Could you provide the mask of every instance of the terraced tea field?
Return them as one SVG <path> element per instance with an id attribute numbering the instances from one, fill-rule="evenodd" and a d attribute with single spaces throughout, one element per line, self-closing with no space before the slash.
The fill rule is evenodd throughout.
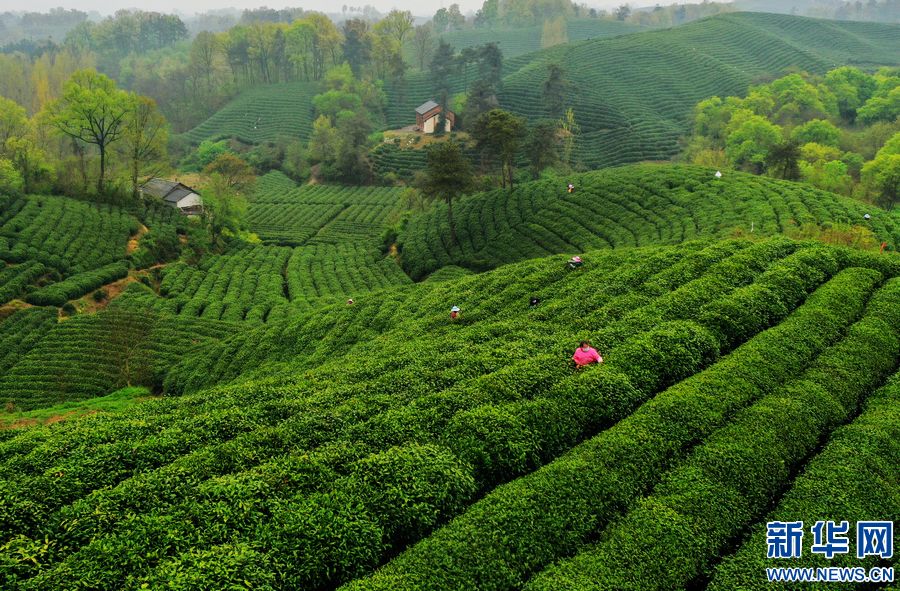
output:
<path id="1" fill-rule="evenodd" d="M 160 385 L 166 371 L 187 350 L 223 337 L 238 328 L 234 325 L 206 319 L 194 319 L 153 310 L 160 298 L 137 283 L 107 310 L 93 314 L 82 314 L 61 322 L 57 321 L 55 309 L 33 308 L 17 312 L 0 324 L 0 405 L 10 405 L 21 411 L 103 395 L 131 384 Z M 146 300 L 149 293 L 153 301 Z"/>
<path id="2" fill-rule="evenodd" d="M 0 257 L 9 262 L 37 261 L 62 273 L 78 273 L 97 268 L 123 258 L 129 237 L 137 232 L 140 223 L 134 216 L 115 206 L 88 203 L 62 197 L 46 196 L 31 196 L 20 198 L 7 198 L 0 213 Z"/>
<path id="3" fill-rule="evenodd" d="M 254 144 L 288 138 L 308 139 L 312 129 L 313 115 L 312 99 L 319 91 L 317 83 L 308 82 L 293 82 L 279 84 L 254 86 L 244 91 L 204 122 L 182 135 L 195 145 L 205 140 L 215 140 L 234 137 L 245 143 Z"/>
<path id="4" fill-rule="evenodd" d="M 35 305 L 62 306 L 67 302 L 126 275 L 130 265 L 135 264 L 127 252 L 128 241 L 144 225 L 156 231 L 174 233 L 185 221 L 168 206 L 149 203 L 127 209 L 113 205 L 90 203 L 69 198 L 43 195 L 39 196 L 11 197 L 0 194 L 0 306 L 14 299 L 23 299 Z"/>
<path id="5" fill-rule="evenodd" d="M 571 86 L 565 103 L 573 108 L 581 131 L 576 146 L 577 163 L 590 169 L 640 161 L 669 159 L 679 151 L 678 139 L 688 131 L 692 109 L 699 101 L 714 95 L 743 96 L 753 81 L 774 77 L 788 69 L 821 73 L 843 64 L 869 67 L 900 64 L 900 25 L 828 21 L 773 14 L 733 13 L 705 19 L 675 28 L 567 44 L 506 60 L 500 105 L 533 121 L 547 116 L 540 94 L 548 63 L 563 64 Z M 395 129 L 410 124 L 415 107 L 433 94 L 427 75 L 412 73 L 403 89 L 389 88 L 388 126 Z M 463 79 L 454 79 L 453 93 L 463 91 Z"/>
<path id="6" fill-rule="evenodd" d="M 885 406 L 897 383 L 889 380 L 900 357 L 900 262 L 894 257 L 775 238 L 767 240 L 691 241 L 678 246 L 585 252 L 585 267 L 569 272 L 563 255 L 521 262 L 488 273 L 390 290 L 352 306 L 340 304 L 243 329 L 185 353 L 166 375 L 167 390 L 182 395 L 141 404 L 125 414 L 91 417 L 5 437 L 0 443 L 3 504 L 0 514 L 1 585 L 26 590 L 85 586 L 103 589 L 242 585 L 262 589 L 465 589 L 595 588 L 578 577 L 582 565 L 614 582 L 622 576 L 611 556 L 652 551 L 680 561 L 643 561 L 642 576 L 655 588 L 706 585 L 705 572 L 727 588 L 742 555 L 722 543 L 757 530 L 769 507 L 803 498 L 805 482 L 817 478 L 818 502 L 840 497 L 849 517 L 871 514 L 867 496 L 846 497 L 840 481 L 819 479 L 862 460 L 841 451 L 854 434 L 876 427 L 890 441 L 895 424 Z M 710 541 L 704 545 L 637 544 L 687 520 Z M 589 335 L 607 362 L 578 372 L 567 362 L 575 343 Z M 868 439 L 866 462 L 895 465 L 898 448 Z M 894 515 L 899 482 L 881 480 L 880 510 Z M 701 475 L 706 479 L 690 495 L 714 495 L 699 506 L 680 489 Z M 33 562 L 23 550 L 45 542 L 52 550 Z M 447 322 L 450 302 L 463 308 L 460 323 Z M 542 301 L 535 309 L 527 305 L 532 294 Z"/>
<path id="7" fill-rule="evenodd" d="M 381 187 L 347 187 L 320 185 L 299 187 L 280 173 L 270 173 L 261 179 L 248 213 L 249 228 L 263 240 L 263 245 L 233 247 L 222 255 L 209 256 L 197 266 L 178 263 L 164 269 L 161 293 L 166 299 L 163 309 L 182 315 L 219 320 L 263 322 L 292 315 L 298 311 L 383 288 L 412 283 L 393 259 L 386 258 L 381 250 L 381 234 L 401 211 L 400 190 Z"/>
<path id="8" fill-rule="evenodd" d="M 513 191 L 498 190 L 468 197 L 453 206 L 459 244 L 450 243 L 446 207 L 440 204 L 428 213 L 411 218 L 401 239 L 404 268 L 416 279 L 449 264 L 480 270 L 528 258 L 560 253 L 577 254 L 586 250 L 675 243 L 706 236 L 727 236 L 736 232 L 761 235 L 781 233 L 800 224 L 832 222 L 867 226 L 894 251 L 900 244 L 900 217 L 860 202 L 798 184 L 731 171 L 718 180 L 711 169 L 693 166 L 636 165 L 573 176 L 576 192 L 568 195 L 565 184 L 544 181 L 520 185 Z M 870 212 L 870 221 L 863 219 Z"/>
<path id="9" fill-rule="evenodd" d="M 542 50 L 542 25 L 529 27 L 513 28 L 477 28 L 451 32 L 439 36 L 458 51 L 470 47 L 475 47 L 490 43 L 497 43 L 506 59 Z M 645 27 L 629 23 L 601 19 L 580 18 L 568 20 L 567 25 L 568 42 L 607 38 L 642 31 Z M 410 64 L 417 64 L 417 57 L 412 42 L 407 42 L 404 47 L 404 59 Z"/>
<path id="10" fill-rule="evenodd" d="M 678 139 L 687 133 L 693 106 L 709 96 L 743 96 L 751 83 L 797 69 L 820 74 L 841 64 L 869 67 L 900 64 L 900 25 L 820 20 L 784 15 L 730 12 L 671 29 L 629 33 L 629 25 L 582 18 L 569 23 L 570 43 L 539 51 L 540 31 L 523 29 L 512 31 L 463 31 L 443 36 L 459 48 L 497 40 L 505 50 L 503 87 L 499 97 L 501 106 L 533 121 L 547 116 L 540 94 L 548 63 L 563 64 L 571 86 L 565 103 L 573 108 L 581 131 L 576 146 L 576 164 L 590 169 L 648 160 L 667 160 L 679 152 Z M 308 138 L 314 117 L 310 99 L 318 92 L 307 82 L 254 87 L 246 91 L 185 136 L 192 142 L 233 136 L 252 144 L 280 137 Z M 386 128 L 397 129 L 414 123 L 414 108 L 435 96 L 428 72 L 412 71 L 401 85 L 387 83 Z M 418 150 L 400 150 L 385 146 L 375 153 L 375 167 L 380 173 L 395 172 L 402 178 L 410 178 L 409 170 L 422 167 L 423 159 Z M 460 72 L 451 77 L 451 93 L 462 93 L 478 74 Z"/>
<path id="11" fill-rule="evenodd" d="M 312 185 L 299 187 L 279 173 L 270 173 L 262 178 L 258 189 L 252 201 L 248 216 L 249 229 L 256 233 L 264 242 L 289 246 L 299 246 L 310 243 L 334 243 L 349 239 L 378 238 L 384 227 L 392 221 L 390 217 L 399 215 L 402 206 L 400 202 L 402 190 L 384 187 L 348 187 L 329 185 Z"/>

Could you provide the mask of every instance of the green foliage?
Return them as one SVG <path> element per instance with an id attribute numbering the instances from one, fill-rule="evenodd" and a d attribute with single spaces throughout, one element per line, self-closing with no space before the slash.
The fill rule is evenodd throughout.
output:
<path id="1" fill-rule="evenodd" d="M 478 34 L 479 44 L 497 39 L 505 57 L 502 89 L 498 94 L 499 106 L 533 122 L 550 116 L 542 99 L 542 84 L 546 80 L 548 64 L 566 64 L 570 86 L 565 96 L 567 105 L 574 110 L 581 132 L 572 159 L 589 169 L 648 160 L 667 160 L 683 149 L 678 140 L 689 132 L 691 112 L 697 103 L 714 95 L 722 97 L 744 95 L 751 84 L 781 76 L 787 66 L 823 75 L 828 68 L 861 60 L 878 64 L 893 64 L 898 51 L 895 26 L 866 23 L 831 22 L 780 15 L 753 13 L 737 13 L 720 15 L 663 32 L 649 32 L 561 45 L 519 57 L 503 43 L 507 33 L 501 29 L 458 32 L 448 35 L 445 40 L 460 49 L 469 45 L 453 39 L 474 39 Z M 387 127 L 397 128 L 412 124 L 413 110 L 426 98 L 436 98 L 428 74 L 411 73 L 402 86 L 388 83 L 386 89 L 391 98 L 387 107 Z M 462 72 L 450 78 L 449 95 L 466 91 L 468 85 Z M 575 30 L 591 18 L 569 22 L 569 40 L 584 39 Z M 530 33 L 534 45 L 540 43 L 540 28 Z M 593 19 L 593 23 L 610 24 L 602 19 Z M 529 34 L 524 30 L 517 34 L 526 39 Z"/>
<path id="2" fill-rule="evenodd" d="M 97 194 L 104 195 L 108 153 L 113 146 L 122 139 L 127 127 L 127 119 L 135 97 L 116 87 L 116 83 L 105 75 L 89 70 L 80 70 L 66 83 L 61 97 L 46 107 L 50 123 L 61 133 L 77 141 L 96 146 L 100 159 L 100 167 L 97 182 Z"/>
<path id="3" fill-rule="evenodd" d="M 854 67 L 845 66 L 829 71 L 825 77 L 825 82 L 829 90 L 835 97 L 841 117 L 849 123 L 853 123 L 857 115 L 857 109 L 866 103 L 871 97 L 877 87 L 877 82 L 873 77 Z"/>
<path id="4" fill-rule="evenodd" d="M 4 193 L 19 194 L 24 188 L 24 181 L 21 175 L 10 160 L 0 158 L 0 190 Z"/>
<path id="5" fill-rule="evenodd" d="M 878 204 L 891 210 L 900 198 L 900 133 L 893 136 L 878 153 L 874 159 L 863 166 L 862 171 L 863 180 L 876 192 Z"/>
<path id="6" fill-rule="evenodd" d="M 765 235 L 784 232 L 806 223 L 820 226 L 827 222 L 861 224 L 865 213 L 871 213 L 870 230 L 893 249 L 897 246 L 898 218 L 859 202 L 797 185 L 730 171 L 717 180 L 714 169 L 691 166 L 664 166 L 642 165 L 534 182 L 518 186 L 514 191 L 488 191 L 459 201 L 454 210 L 459 241 L 452 245 L 444 207 L 412 216 L 400 236 L 405 270 L 416 279 L 449 264 L 479 270 L 529 258 L 561 253 L 570 255 L 592 249 L 674 243 L 705 236 L 731 235 L 735 231 Z M 565 192 L 568 179 L 576 188 L 574 194 Z"/>
<path id="7" fill-rule="evenodd" d="M 218 158 L 223 155 L 228 153 L 229 149 L 227 141 L 223 140 L 215 142 L 208 140 L 204 140 L 198 147 L 196 151 L 196 159 L 198 167 L 202 169 L 213 163 Z"/>
<path id="8" fill-rule="evenodd" d="M 241 195 L 249 195 L 254 189 L 256 178 L 251 168 L 245 160 L 229 152 L 224 152 L 219 155 L 203 169 L 203 173 L 210 177 L 218 176 L 224 187 Z"/>
<path id="9" fill-rule="evenodd" d="M 168 123 L 165 118 L 158 110 L 155 101 L 146 97 L 132 96 L 122 132 L 122 151 L 129 173 L 129 178 L 132 198 L 138 198 L 142 178 L 153 177 L 168 164 L 167 144 L 168 140 Z"/>
<path id="10" fill-rule="evenodd" d="M 547 78 L 542 86 L 543 97 L 549 115 L 553 118 L 561 118 L 564 112 L 565 99 L 568 83 L 565 78 L 565 72 L 559 64 L 549 64 L 547 70 Z"/>
<path id="11" fill-rule="evenodd" d="M 736 412 L 753 404 L 842 338 L 845 329 L 862 312 L 868 293 L 878 281 L 879 273 L 849 269 L 821 288 L 780 325 L 756 336 L 726 358 L 658 395 L 611 428 L 582 444 L 551 464 L 492 492 L 451 523 L 398 557 L 371 577 L 349 585 L 346 589 L 472 588 L 486 586 L 496 589 L 513 589 L 557 558 L 573 552 L 621 509 L 629 507 L 650 490 L 683 453 L 727 423 Z M 652 546 L 664 550 L 667 545 Z M 648 567 L 659 564 L 650 560 Z"/>
<path id="12" fill-rule="evenodd" d="M 501 180 L 501 186 L 513 188 L 514 170 L 514 163 L 522 141 L 525 135 L 525 120 L 501 109 L 494 109 L 483 114 L 476 120 L 471 133 L 484 160 L 495 162 L 499 169 Z"/>
<path id="13" fill-rule="evenodd" d="M 170 225 L 162 225 L 154 227 L 147 233 L 141 237 L 138 250 L 129 256 L 135 268 L 146 268 L 160 262 L 167 262 L 177 258 L 181 250 L 181 244 L 175 227 Z"/>
<path id="14" fill-rule="evenodd" d="M 246 196 L 237 190 L 225 176 L 217 172 L 212 175 L 208 184 L 204 189 L 203 206 L 203 219 L 206 224 L 211 243 L 218 247 L 223 247 L 228 236 L 235 236 L 241 233 L 246 227 L 247 208 L 248 206 Z"/>
<path id="15" fill-rule="evenodd" d="M 900 459 L 898 401 L 900 394 L 900 376 L 895 375 L 885 386 L 872 394 L 866 402 L 860 415 L 849 424 L 835 431 L 822 452 L 811 460 L 770 515 L 772 520 L 803 520 L 813 522 L 831 515 L 839 515 L 851 522 L 869 520 L 875 515 L 897 513 L 897 483 L 884 477 Z M 761 589 L 769 587 L 762 574 L 767 563 L 764 523 L 753 526 L 750 535 L 736 551 L 716 567 L 708 588 L 714 591 L 736 588 Z M 836 566 L 868 566 L 875 566 L 872 556 L 862 562 L 854 556 L 837 556 L 826 563 L 824 558 L 808 553 L 799 559 L 797 567 Z"/>
<path id="16" fill-rule="evenodd" d="M 851 195 L 858 193 L 856 186 L 865 163 L 865 158 L 880 148 L 893 128 L 872 118 L 867 123 L 877 123 L 870 129 L 854 127 L 858 108 L 863 109 L 876 99 L 872 96 L 881 88 L 892 88 L 898 79 L 888 68 L 873 77 L 851 67 L 840 67 L 820 78 L 811 75 L 791 74 L 765 85 L 751 87 L 746 98 L 731 96 L 724 100 L 714 97 L 700 102 L 694 110 L 694 136 L 689 142 L 685 156 L 694 163 L 720 167 L 732 166 L 785 179 L 802 179 L 821 189 Z M 872 193 L 870 183 L 865 192 Z"/>
<path id="17" fill-rule="evenodd" d="M 373 135 L 373 122 L 380 120 L 385 98 L 380 86 L 366 80 L 356 78 L 354 72 L 348 64 L 329 70 L 327 78 L 327 91 L 314 99 L 317 115 L 308 151 L 311 161 L 321 164 L 320 175 L 327 179 L 350 183 L 367 183 L 371 177 L 371 167 L 367 151 L 377 138 Z M 354 29 L 365 26 L 366 22 L 355 19 L 344 24 Z"/>
<path id="18" fill-rule="evenodd" d="M 828 121 L 819 119 L 813 119 L 793 129 L 790 137 L 799 144 L 815 143 L 827 146 L 838 147 L 840 139 L 840 130 L 833 124 Z"/>
<path id="19" fill-rule="evenodd" d="M 124 277 L 128 274 L 128 266 L 122 262 L 115 262 L 100 268 L 73 275 L 62 281 L 57 282 L 28 294 L 25 299 L 29 303 L 39 306 L 63 306 L 67 301 L 75 299 L 102 286 Z"/>
<path id="20" fill-rule="evenodd" d="M 296 137 L 305 141 L 311 135 L 313 119 L 310 115 L 313 98 L 318 92 L 318 86 L 305 81 L 268 85 L 256 85 L 249 87 L 206 120 L 182 135 L 192 143 L 199 144 L 207 140 L 214 141 L 224 137 L 233 137 L 245 143 L 260 143 L 264 141 L 273 141 L 283 136 Z M 209 162 L 201 162 L 200 168 Z"/>
<path id="21" fill-rule="evenodd" d="M 54 171 L 51 161 L 46 152 L 39 147 L 32 138 L 24 137 L 11 137 L 5 141 L 6 152 L 10 160 L 22 178 L 22 185 L 21 190 L 27 193 L 41 192 L 47 190 Z"/>
<path id="22" fill-rule="evenodd" d="M 15 101 L 6 97 L 0 97 L 0 154 L 2 154 L 6 144 L 9 139 L 23 136 L 27 132 L 28 120 L 26 110 Z"/>
<path id="23" fill-rule="evenodd" d="M 780 128 L 770 122 L 764 117 L 747 112 L 738 112 L 732 118 L 726 132 L 725 152 L 731 162 L 738 167 L 759 173 L 763 171 L 764 164 L 771 151 L 782 142 L 782 134 Z"/>
<path id="24" fill-rule="evenodd" d="M 857 112 L 859 119 L 864 123 L 872 123 L 878 121 L 894 121 L 900 113 L 900 75 L 896 68 L 892 69 L 887 68 L 878 72 L 875 77 L 876 87 L 872 93 L 872 97 L 861 106 Z"/>
<path id="25" fill-rule="evenodd" d="M 772 176 L 785 180 L 798 180 L 801 175 L 799 160 L 802 154 L 800 146 L 795 140 L 791 139 L 783 142 L 769 149 L 765 162 L 766 168 Z"/>

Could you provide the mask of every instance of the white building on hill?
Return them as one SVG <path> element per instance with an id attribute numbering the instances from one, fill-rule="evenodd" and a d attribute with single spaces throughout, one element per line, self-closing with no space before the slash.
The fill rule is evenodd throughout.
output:
<path id="1" fill-rule="evenodd" d="M 141 195 L 153 197 L 161 199 L 168 204 L 177 208 L 186 215 L 195 215 L 202 212 L 202 198 L 191 188 L 176 181 L 154 178 L 149 181 L 141 187 Z"/>

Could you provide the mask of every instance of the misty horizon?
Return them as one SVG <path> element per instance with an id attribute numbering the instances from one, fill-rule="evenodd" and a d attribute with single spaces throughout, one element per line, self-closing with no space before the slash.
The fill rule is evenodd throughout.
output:
<path id="1" fill-rule="evenodd" d="M 5 0 L 0 5 L 0 12 L 47 12 L 54 8 L 74 9 L 103 16 L 111 15 L 120 10 L 145 10 L 178 14 L 187 17 L 211 11 L 227 11 L 231 9 L 239 11 L 264 7 L 276 9 L 293 8 L 336 14 L 340 13 L 343 5 L 359 7 L 370 5 L 385 14 L 393 9 L 408 10 L 416 17 L 431 17 L 440 8 L 458 4 L 462 13 L 473 13 L 482 6 L 484 0 L 436 0 L 426 4 L 429 8 L 423 8 L 423 3 L 415 0 L 366 0 L 361 2 L 343 1 L 337 3 L 326 0 L 314 0 L 307 2 L 291 2 L 279 3 L 256 0 L 230 0 L 229 5 L 225 6 L 215 0 L 192 0 L 188 1 L 168 0 L 156 0 L 151 7 L 134 5 L 133 0 L 113 0 L 109 1 L 89 0 L 64 1 L 58 0 L 36 0 L 25 6 L 8 6 Z M 585 4 L 591 8 L 608 9 L 627 3 L 634 7 L 654 4 L 643 2 L 637 3 L 612 0 L 594 0 Z"/>

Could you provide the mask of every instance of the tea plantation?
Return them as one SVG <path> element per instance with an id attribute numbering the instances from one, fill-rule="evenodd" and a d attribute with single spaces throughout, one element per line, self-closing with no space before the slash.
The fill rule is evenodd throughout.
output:
<path id="1" fill-rule="evenodd" d="M 112 205 L 91 203 L 70 198 L 43 195 L 37 196 L 11 197 L 0 193 L 0 306 L 14 299 L 23 299 L 37 306 L 59 306 L 128 274 L 129 265 L 140 264 L 140 259 L 128 254 L 126 248 L 130 238 L 138 233 L 142 226 L 149 231 L 174 235 L 185 223 L 171 208 L 158 204 L 148 204 L 128 209 Z"/>
<path id="2" fill-rule="evenodd" d="M 177 314 L 218 320 L 266 322 L 326 303 L 331 303 L 377 289 L 411 283 L 410 279 L 392 259 L 385 257 L 381 250 L 381 233 L 401 214 L 400 190 L 380 187 L 345 187 L 321 185 L 299 187 L 279 173 L 270 173 L 262 178 L 248 212 L 249 228 L 262 239 L 263 245 L 235 246 L 221 255 L 209 256 L 197 265 L 173 264 L 164 269 L 160 292 L 167 300 L 158 304 L 160 308 Z"/>
<path id="3" fill-rule="evenodd" d="M 737 233 L 763 235 L 777 234 L 806 223 L 838 223 L 867 226 L 893 250 L 900 244 L 900 216 L 802 184 L 785 182 L 738 172 L 729 172 L 719 180 L 711 168 L 680 165 L 637 165 L 572 176 L 575 193 L 566 193 L 567 180 L 526 183 L 511 191 L 498 190 L 468 197 L 453 206 L 459 244 L 450 243 L 446 206 L 439 205 L 427 213 L 413 217 L 400 237 L 404 268 L 416 279 L 450 263 L 479 271 L 527 258 L 595 249 L 677 243 L 704 236 L 725 236 Z"/>
<path id="4" fill-rule="evenodd" d="M 542 50 L 542 26 L 537 26 L 510 28 L 473 28 L 460 31 L 453 31 L 442 34 L 441 38 L 459 51 L 469 47 L 475 47 L 490 43 L 497 43 L 505 58 L 510 58 Z M 566 21 L 566 35 L 569 42 L 607 38 L 640 31 L 645 27 L 635 24 L 603 19 L 585 18 L 577 18 Z M 406 42 L 404 49 L 404 57 L 409 64 L 417 64 L 417 56 L 411 42 Z"/>
<path id="5" fill-rule="evenodd" d="M 787 15 L 731 12 L 671 29 L 629 33 L 628 25 L 580 18 L 569 23 L 569 43 L 538 51 L 541 29 L 508 31 L 465 31 L 446 34 L 444 38 L 458 49 L 496 40 L 504 51 L 504 75 L 499 100 L 501 107 L 534 120 L 548 117 L 540 92 L 550 63 L 563 65 L 569 85 L 564 104 L 573 107 L 580 130 L 575 152 L 575 163 L 589 169 L 649 160 L 666 160 L 679 153 L 678 139 L 688 132 L 692 110 L 698 102 L 713 95 L 742 97 L 751 83 L 783 74 L 787 68 L 821 74 L 841 64 L 869 68 L 900 65 L 900 25 L 810 19 Z M 185 135 L 192 143 L 233 136 L 251 144 L 287 136 L 308 139 L 313 121 L 312 97 L 318 92 L 310 82 L 258 86 L 244 92 L 205 122 Z M 387 83 L 386 127 L 393 130 L 415 123 L 414 108 L 435 96 L 429 72 L 412 71 L 399 83 Z M 374 154 L 375 170 L 381 174 L 392 172 L 405 179 L 425 164 L 420 150 L 379 146 Z M 458 72 L 451 77 L 451 94 L 464 92 L 478 74 Z"/>
<path id="6" fill-rule="evenodd" d="M 61 322 L 57 321 L 55 308 L 30 308 L 16 312 L 0 324 L 0 404 L 9 405 L 19 410 L 26 410 L 103 395 L 122 387 L 133 384 L 160 385 L 167 370 L 185 351 L 223 337 L 238 329 L 234 324 L 174 315 L 155 309 L 159 297 L 136 282 L 107 309 L 94 314 L 80 314 Z M 147 294 L 153 295 L 153 301 L 146 301 Z"/>
<path id="7" fill-rule="evenodd" d="M 751 82 L 793 68 L 820 73 L 839 64 L 898 64 L 899 27 L 736 12 L 665 31 L 630 33 L 623 23 L 572 21 L 569 37 L 594 38 L 535 52 L 540 30 L 488 31 L 508 51 L 500 103 L 534 120 L 545 117 L 539 90 L 548 63 L 565 64 L 580 132 L 577 163 L 596 170 L 477 193 L 454 200 L 455 241 L 444 201 L 419 203 L 402 187 L 299 185 L 278 171 L 261 176 L 247 202 L 246 227 L 205 246 L 205 227 L 162 205 L 113 206 L 66 197 L 0 195 L 0 409 L 48 413 L 37 425 L 0 421 L 0 589 L 14 591 L 588 591 L 715 591 L 817 588 L 767 582 L 767 521 L 899 520 L 900 494 L 900 214 L 794 182 L 694 165 L 630 163 L 672 157 L 696 102 L 713 94 L 741 94 Z M 233 135 L 249 143 L 309 136 L 314 84 L 255 87 L 185 136 L 191 143 Z M 427 73 L 411 72 L 403 89 L 389 87 L 388 126 L 407 125 L 417 103 L 432 97 Z M 384 143 L 375 154 L 375 168 L 408 179 L 421 165 L 422 152 Z M 841 555 L 829 560 L 808 551 L 788 566 L 892 566 L 897 559 Z M 571 354 L 584 338 L 602 353 L 604 363 L 576 369 Z M 83 402 L 131 387 L 140 396 L 97 411 Z M 447 35 L 459 47 L 482 43 L 484 30 Z M 160 236 L 178 252 L 158 255 L 146 245 Z M 837 583 L 833 589 L 896 590 L 895 582 L 860 587 Z M 57 411 L 79 405 L 77 418 Z"/>
<path id="8" fill-rule="evenodd" d="M 239 330 L 241 325 L 264 323 L 294 317 L 297 313 L 381 289 L 413 283 L 394 260 L 383 255 L 381 234 L 401 214 L 400 190 L 390 188 L 318 186 L 299 187 L 278 172 L 263 177 L 249 209 L 250 228 L 261 236 L 263 244 L 238 244 L 193 264 L 177 261 L 160 266 L 157 292 L 135 284 L 107 310 L 56 322 L 57 308 L 129 274 L 126 244 L 143 219 L 153 229 L 177 223 L 162 210 L 134 212 L 62 198 L 36 197 L 11 200 L 3 230 L 5 250 L 0 255 L 10 262 L 0 269 L 0 304 L 18 297 L 37 307 L 19 311 L 0 323 L 0 404 L 23 410 L 94 397 L 137 382 L 160 390 L 167 368 L 186 352 Z M 74 274 L 65 270 L 88 269 Z"/>
<path id="9" fill-rule="evenodd" d="M 533 120 L 547 117 L 540 89 L 547 75 L 547 64 L 562 64 L 570 86 L 564 103 L 573 108 L 580 131 L 576 145 L 576 162 L 589 169 L 640 161 L 669 159 L 679 152 L 678 139 L 687 132 L 695 103 L 711 96 L 743 96 L 750 84 L 793 68 L 820 74 L 841 64 L 869 67 L 900 64 L 900 25 L 827 21 L 775 14 L 735 13 L 713 17 L 668 30 L 644 32 L 563 45 L 505 60 L 503 86 L 499 96 L 500 106 Z M 402 88 L 388 85 L 390 96 L 387 112 L 388 128 L 396 128 L 411 124 L 414 108 L 434 95 L 428 74 L 411 73 Z M 464 81 L 461 75 L 455 80 L 452 92 L 463 92 Z M 398 156 L 389 152 L 379 157 L 398 160 Z"/>
<path id="10" fill-rule="evenodd" d="M 900 493 L 896 477 L 866 488 L 867 470 L 859 474 L 864 493 L 847 498 L 837 473 L 860 463 L 897 466 L 892 400 L 900 341 L 900 262 L 894 257 L 774 237 L 766 240 L 694 240 L 677 246 L 609 249 L 584 253 L 585 267 L 571 272 L 563 254 L 512 264 L 491 272 L 377 292 L 350 306 L 340 303 L 228 333 L 169 358 L 164 385 L 174 396 L 143 403 L 122 414 L 100 415 L 7 435 L 0 442 L 0 573 L 3 588 L 329 589 L 474 589 L 571 588 L 666 588 L 704 583 L 731 588 L 733 576 L 757 582 L 756 555 L 728 543 L 747 534 L 749 548 L 770 506 L 798 507 L 812 515 L 832 497 L 850 517 L 897 509 L 885 503 Z M 586 336 L 603 352 L 606 364 L 576 372 L 567 361 L 577 340 Z M 672 560 L 644 560 L 641 583 L 632 587 L 615 556 L 645 552 Z M 685 527 L 703 532 L 704 544 L 651 544 L 668 527 L 670 537 Z M 161 297 L 144 289 L 125 297 L 122 307 Z M 865 460 L 845 451 L 856 437 L 866 439 Z M 464 310 L 460 322 L 450 324 L 445 314 L 451 302 Z"/>
<path id="11" fill-rule="evenodd" d="M 224 138 L 234 137 L 245 143 L 255 144 L 290 137 L 307 139 L 312 130 L 313 114 L 312 98 L 319 92 L 317 84 L 306 82 L 292 82 L 280 84 L 255 86 L 243 92 L 208 119 L 182 136 L 195 145 L 205 140 L 218 140 Z"/>

